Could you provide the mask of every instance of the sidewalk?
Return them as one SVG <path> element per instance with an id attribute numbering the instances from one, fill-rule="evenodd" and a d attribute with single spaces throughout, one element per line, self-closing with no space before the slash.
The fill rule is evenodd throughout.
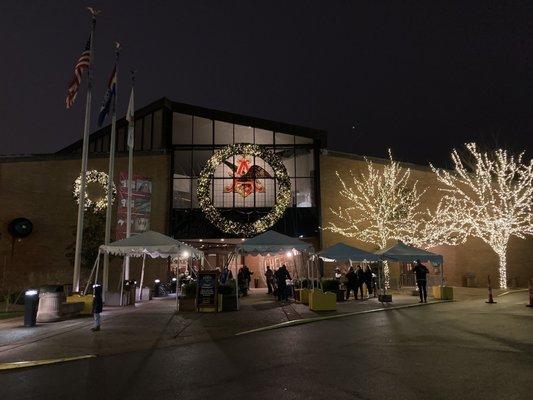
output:
<path id="1" fill-rule="evenodd" d="M 351 301 L 338 303 L 338 311 L 317 313 L 309 310 L 307 306 L 295 302 L 280 304 L 262 290 L 252 290 L 250 296 L 241 299 L 241 309 L 237 312 L 213 313 L 199 313 L 189 312 L 175 313 L 175 298 L 158 299 L 124 308 L 106 308 L 102 315 L 102 331 L 95 333 L 90 331 L 93 319 L 88 317 L 46 324 L 40 324 L 32 328 L 22 327 L 22 318 L 0 321 L 0 363 L 34 360 L 56 359 L 68 357 L 107 355 L 146 349 L 189 344 L 201 341 L 218 340 L 241 332 L 294 320 L 383 308 L 385 306 L 373 298 L 363 301 Z M 418 297 L 394 294 L 390 307 L 418 303 Z"/>

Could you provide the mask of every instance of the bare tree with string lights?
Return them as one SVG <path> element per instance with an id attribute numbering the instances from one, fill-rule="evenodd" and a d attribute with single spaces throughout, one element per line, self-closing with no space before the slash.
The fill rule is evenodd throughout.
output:
<path id="1" fill-rule="evenodd" d="M 463 234 L 479 238 L 489 245 L 499 258 L 499 288 L 507 288 L 507 251 L 510 238 L 514 236 L 522 239 L 533 234 L 533 158 L 527 163 L 523 162 L 523 152 L 516 157 L 501 149 L 489 153 L 479 151 L 474 143 L 469 143 L 465 145 L 472 161 L 464 160 L 455 149 L 451 155 L 455 170 L 450 171 L 431 167 L 442 185 L 444 207 L 454 211 L 448 217 L 461 227 Z"/>
<path id="2" fill-rule="evenodd" d="M 419 191 L 417 187 L 418 182 L 410 179 L 411 172 L 409 168 L 405 169 L 401 167 L 399 162 L 393 160 L 389 149 L 389 162 L 381 169 L 376 168 L 372 162 L 365 158 L 366 164 L 366 172 L 356 175 L 350 170 L 351 180 L 349 184 L 342 178 L 338 171 L 336 173 L 341 185 L 340 195 L 349 201 L 351 205 L 345 208 L 340 207 L 336 210 L 330 208 L 331 212 L 338 218 L 338 222 L 329 222 L 328 226 L 323 228 L 347 237 L 352 237 L 365 242 L 374 244 L 380 249 L 384 249 L 390 240 L 401 240 L 409 243 L 413 243 L 413 236 L 417 232 L 425 214 L 420 207 L 420 201 L 426 190 Z M 385 289 L 390 287 L 390 275 L 388 265 L 384 262 L 384 277 Z"/>

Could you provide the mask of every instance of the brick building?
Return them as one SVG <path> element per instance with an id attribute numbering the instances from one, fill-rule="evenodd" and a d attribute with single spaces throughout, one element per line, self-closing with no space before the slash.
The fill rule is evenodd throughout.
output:
<path id="1" fill-rule="evenodd" d="M 203 249 L 210 266 L 219 266 L 226 262 L 232 247 L 242 239 L 222 232 L 207 220 L 198 205 L 196 190 L 198 174 L 215 150 L 234 143 L 255 143 L 276 153 L 283 161 L 291 180 L 292 193 L 291 204 L 273 228 L 282 233 L 312 242 L 317 249 L 342 241 L 369 250 L 376 250 L 373 246 L 318 229 L 333 217 L 329 209 L 344 205 L 338 193 L 338 181 L 334 172 L 357 171 L 364 167 L 364 159 L 359 156 L 326 151 L 326 134 L 322 131 L 183 104 L 161 99 L 137 111 L 135 115 L 135 143 L 134 172 L 150 180 L 152 189 L 149 229 L 165 233 Z M 72 195 L 74 182 L 80 171 L 81 142 L 77 142 L 54 154 L 37 156 L 5 156 L 0 158 L 0 260 L 2 268 L 2 284 L 14 289 L 54 282 L 69 283 L 72 278 L 72 263 L 66 256 L 66 249 L 74 240 L 77 206 Z M 236 157 L 216 169 L 211 186 L 213 203 L 228 218 L 243 221 L 250 221 L 261 217 L 275 204 L 277 186 L 270 166 L 258 158 L 248 161 L 267 171 L 260 188 L 248 193 L 231 186 L 232 176 L 242 159 Z M 455 285 L 464 285 L 467 274 L 474 285 L 484 286 L 487 274 L 497 277 L 497 258 L 490 248 L 479 240 L 469 239 L 466 244 L 455 247 L 446 246 L 434 249 L 445 256 L 445 275 L 448 282 Z M 513 239 L 510 244 L 508 262 L 510 283 L 523 286 L 533 273 L 529 260 L 533 253 L 533 238 L 523 240 Z M 107 171 L 110 126 L 91 134 L 89 149 L 89 170 Z M 428 167 L 409 165 L 420 186 L 430 188 L 424 197 L 424 207 L 434 207 L 438 200 L 437 182 Z M 117 156 L 115 168 L 116 183 L 121 172 L 127 171 L 126 121 L 122 119 L 117 122 Z M 33 222 L 34 232 L 19 242 L 12 242 L 7 230 L 8 223 L 16 217 L 25 217 Z M 159 260 L 148 260 L 146 282 L 168 273 L 169 263 Z M 258 257 L 250 257 L 245 261 L 260 278 L 264 264 Z M 112 260 L 110 285 L 118 282 L 119 260 Z M 399 278 L 403 267 L 399 266 L 392 269 L 393 278 Z M 133 261 L 132 277 L 139 273 L 139 264 Z M 115 201 L 113 227 L 119 226 Z M 82 268 L 82 283 L 87 278 L 89 267 Z M 373 159 L 377 166 L 387 160 Z"/>

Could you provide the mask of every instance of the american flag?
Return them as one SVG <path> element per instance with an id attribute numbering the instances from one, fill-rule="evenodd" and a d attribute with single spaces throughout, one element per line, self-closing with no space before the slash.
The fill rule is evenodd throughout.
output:
<path id="1" fill-rule="evenodd" d="M 66 108 L 69 109 L 73 104 L 75 100 L 81 81 L 82 75 L 85 69 L 89 67 L 91 59 L 91 35 L 90 35 L 84 50 L 78 60 L 75 66 L 74 71 L 74 75 L 68 87 L 67 91 L 66 104 Z"/>

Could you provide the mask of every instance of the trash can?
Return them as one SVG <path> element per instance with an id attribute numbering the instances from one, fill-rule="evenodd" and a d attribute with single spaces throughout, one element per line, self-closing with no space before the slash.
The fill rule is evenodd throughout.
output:
<path id="1" fill-rule="evenodd" d="M 32 327 L 36 325 L 36 319 L 38 307 L 39 300 L 38 291 L 33 289 L 25 291 L 24 302 L 24 326 L 28 327 Z"/>
<path id="2" fill-rule="evenodd" d="M 49 285 L 39 288 L 39 302 L 37 316 L 37 322 L 52 322 L 62 320 L 61 309 L 62 303 L 66 301 L 66 299 L 63 286 L 57 285 Z"/>

